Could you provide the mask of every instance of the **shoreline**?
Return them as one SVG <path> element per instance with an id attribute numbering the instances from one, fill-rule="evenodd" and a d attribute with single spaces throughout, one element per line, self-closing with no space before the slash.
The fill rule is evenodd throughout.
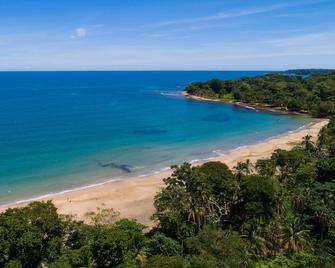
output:
<path id="1" fill-rule="evenodd" d="M 121 217 L 133 218 L 146 225 L 152 225 L 150 218 L 154 211 L 153 201 L 155 194 L 164 187 L 163 178 L 168 177 L 171 173 L 171 169 L 166 169 L 149 174 L 122 180 L 112 179 L 108 181 L 67 190 L 57 193 L 48 194 L 20 202 L 18 201 L 8 204 L 0 205 L 0 213 L 8 208 L 18 207 L 23 206 L 33 201 L 42 200 L 52 200 L 61 214 L 71 214 L 82 220 L 85 220 L 85 213 L 96 210 L 97 207 L 106 208 L 113 208 L 121 213 Z M 295 142 L 299 142 L 302 138 L 308 134 L 316 138 L 320 129 L 328 123 L 328 119 L 313 119 L 313 121 L 307 125 L 294 130 L 250 145 L 239 147 L 229 151 L 225 154 L 204 160 L 195 161 L 191 164 L 198 165 L 210 161 L 220 161 L 226 163 L 231 169 L 237 162 L 249 159 L 252 163 L 259 159 L 269 157 L 274 150 L 279 148 L 284 149 L 289 149 L 293 147 Z"/>
<path id="2" fill-rule="evenodd" d="M 303 115 L 308 116 L 310 115 L 306 112 L 307 113 L 301 112 L 297 112 L 289 111 L 279 107 L 273 107 L 258 103 L 246 103 L 232 100 L 214 99 L 203 97 L 198 96 L 190 94 L 185 91 L 183 91 L 182 95 L 187 98 L 190 99 L 199 101 L 214 102 L 229 104 L 236 106 L 254 110 L 257 111 L 257 110 L 274 113 L 279 113 L 289 115 Z"/>
<path id="3" fill-rule="evenodd" d="M 129 177 L 112 177 L 106 178 L 102 180 L 86 184 L 79 185 L 74 187 L 52 192 L 37 194 L 34 196 L 23 199 L 15 200 L 0 204 L 0 213 L 3 209 L 3 207 L 16 207 L 24 205 L 34 201 L 45 200 L 52 197 L 74 192 L 85 190 L 91 188 L 102 186 L 106 184 L 125 181 L 128 180 L 139 179 L 152 176 L 161 173 L 165 171 L 171 171 L 170 165 L 162 168 L 138 175 Z M 239 146 L 231 149 L 225 150 L 218 149 L 211 152 L 216 155 L 214 155 L 204 158 L 187 160 L 183 162 L 188 162 L 194 166 L 199 165 L 211 161 L 215 161 L 216 158 L 228 155 L 235 151 L 243 149 L 256 144 L 265 142 L 269 140 L 283 136 L 289 133 L 292 133 L 308 127 L 309 126 L 315 123 L 315 120 L 323 120 L 321 119 L 315 119 L 307 124 L 290 131 L 275 135 L 252 143 Z"/>

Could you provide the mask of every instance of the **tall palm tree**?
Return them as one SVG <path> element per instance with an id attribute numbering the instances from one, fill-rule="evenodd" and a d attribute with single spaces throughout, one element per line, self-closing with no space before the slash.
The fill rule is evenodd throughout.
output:
<path id="1" fill-rule="evenodd" d="M 234 168 L 239 178 L 243 175 L 247 175 L 251 174 L 253 170 L 253 166 L 249 158 L 244 162 L 238 162 L 236 166 Z"/>
<path id="2" fill-rule="evenodd" d="M 255 255 L 259 258 L 265 258 L 269 255 L 271 248 L 271 243 L 258 232 L 254 230 L 251 233 L 248 237 L 249 242 L 250 241 L 251 248 Z"/>
<path id="3" fill-rule="evenodd" d="M 189 198 L 187 202 L 188 208 L 187 215 L 188 213 L 188 220 L 192 220 L 196 225 L 199 232 L 204 222 L 206 217 L 214 212 L 216 208 L 216 202 L 212 196 L 204 189 L 199 189 L 196 193 L 192 193 Z"/>
<path id="4" fill-rule="evenodd" d="M 275 175 L 276 170 L 276 166 L 274 161 L 270 159 L 260 159 L 262 160 L 258 160 L 256 164 L 256 168 L 257 172 L 261 175 L 272 177 Z"/>
<path id="5" fill-rule="evenodd" d="M 303 137 L 302 144 L 303 149 L 307 151 L 307 152 L 314 153 L 316 151 L 316 147 L 314 142 L 312 140 L 312 136 L 310 135 L 305 135 L 307 136 Z"/>
<path id="6" fill-rule="evenodd" d="M 286 250 L 291 253 L 299 252 L 303 250 L 310 249 L 310 245 L 308 240 L 309 238 L 309 230 L 305 229 L 304 228 L 301 223 L 299 219 L 299 218 L 296 217 L 285 224 L 281 228 L 281 233 L 280 238 L 282 246 Z"/>
<path id="7" fill-rule="evenodd" d="M 322 150 L 323 146 L 326 144 L 327 140 L 327 129 L 328 128 L 324 127 L 319 131 L 318 137 L 317 144 L 318 149 L 321 150 Z"/>
<path id="8" fill-rule="evenodd" d="M 145 264 L 147 260 L 147 256 L 145 251 L 144 250 L 140 250 L 137 254 L 135 258 L 136 261 L 141 268 L 144 267 Z"/>

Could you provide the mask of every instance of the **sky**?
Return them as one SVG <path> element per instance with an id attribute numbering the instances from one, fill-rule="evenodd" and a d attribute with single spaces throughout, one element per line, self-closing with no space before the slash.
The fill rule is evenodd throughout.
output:
<path id="1" fill-rule="evenodd" d="M 335 0 L 174 0 L 0 0 L 0 70 L 282 70 L 296 68 L 335 68 Z"/>

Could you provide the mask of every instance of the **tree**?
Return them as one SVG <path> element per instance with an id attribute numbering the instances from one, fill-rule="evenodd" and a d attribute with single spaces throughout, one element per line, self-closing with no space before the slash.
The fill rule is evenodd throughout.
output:
<path id="1" fill-rule="evenodd" d="M 187 248 L 191 256 L 192 256 L 191 261 L 192 267 L 206 267 L 205 263 L 211 263 L 210 267 L 245 267 L 248 262 L 248 258 L 246 252 L 246 246 L 244 242 L 237 233 L 228 230 L 224 231 L 219 229 L 214 229 L 211 227 L 206 226 L 197 236 L 189 238 L 187 241 Z"/>
<path id="2" fill-rule="evenodd" d="M 156 208 L 155 219 L 159 220 L 159 226 L 164 230 L 170 230 L 172 236 L 178 239 L 182 239 L 189 234 L 200 230 L 205 221 L 206 217 L 215 211 L 215 201 L 209 186 L 206 182 L 206 177 L 198 167 L 192 167 L 187 163 L 182 164 L 184 165 L 172 167 L 173 171 L 172 175 L 164 180 L 167 187 L 160 193 L 156 196 L 154 204 Z"/>
<path id="3" fill-rule="evenodd" d="M 145 237 L 143 233 L 144 226 L 133 221 L 127 220 L 120 220 L 114 224 L 110 227 L 106 226 L 102 226 L 97 229 L 94 239 L 90 243 L 90 250 L 96 263 L 100 267 L 113 267 L 124 263 L 128 259 L 135 259 L 145 242 Z"/>
<path id="4" fill-rule="evenodd" d="M 148 261 L 145 265 L 144 267 L 147 268 L 158 268 L 156 267 L 165 268 L 172 268 L 170 267 L 179 268 L 183 268 L 184 266 L 182 257 L 178 256 L 170 256 L 156 255 L 148 259 Z"/>
<path id="5" fill-rule="evenodd" d="M 243 162 L 238 162 L 236 166 L 234 168 L 236 173 L 239 178 L 243 175 L 248 175 L 252 173 L 253 167 L 253 166 L 249 159 L 248 159 Z"/>
<path id="6" fill-rule="evenodd" d="M 4 267 L 7 268 L 22 268 L 22 265 L 20 261 L 16 259 L 12 259 L 14 260 L 11 260 L 7 263 L 6 264 Z"/>
<path id="7" fill-rule="evenodd" d="M 230 212 L 231 206 L 236 202 L 238 197 L 238 193 L 240 189 L 239 184 L 231 170 L 230 170 L 226 164 L 219 162 L 208 162 L 199 167 L 199 169 L 205 175 L 206 179 L 206 183 L 209 187 L 210 194 L 213 194 L 213 201 L 214 208 L 218 217 L 220 221 L 225 221 Z"/>
<path id="8" fill-rule="evenodd" d="M 291 183 L 290 179 L 292 179 L 293 175 L 300 166 L 306 164 L 310 159 L 310 155 L 306 152 L 305 151 L 298 148 L 296 148 L 290 151 L 289 151 L 278 149 L 272 154 L 271 159 L 275 163 L 276 167 L 278 167 L 280 174 L 279 178 L 284 184 L 288 184 Z"/>
<path id="9" fill-rule="evenodd" d="M 331 157 L 333 158 L 325 159 L 321 159 L 316 163 L 317 171 L 317 180 L 321 182 L 334 181 L 335 179 L 335 157 Z"/>
<path id="10" fill-rule="evenodd" d="M 21 208 L 7 209 L 4 213 L 0 214 L 0 266 L 11 260 L 19 261 L 23 267 L 36 267 L 44 259 L 48 259 L 58 255 L 61 247 L 61 238 L 63 234 L 63 228 L 61 220 L 57 213 L 56 207 L 49 201 L 47 202 L 34 202 L 25 207 Z"/>
<path id="11" fill-rule="evenodd" d="M 233 222 L 231 223 L 237 226 L 241 225 L 241 228 L 251 231 L 257 226 L 267 223 L 271 218 L 274 212 L 277 199 L 276 190 L 274 186 L 274 182 L 270 178 L 257 175 L 250 175 L 241 177 L 241 189 L 239 198 L 239 202 L 234 206 L 231 214 Z"/>
<path id="12" fill-rule="evenodd" d="M 301 252 L 303 253 L 295 254 L 293 255 L 288 257 L 284 255 L 279 255 L 277 256 L 273 259 L 267 261 L 261 262 L 256 263 L 256 268 L 279 268 L 283 267 L 296 268 L 305 268 L 318 267 L 322 267 L 319 262 L 317 256 L 314 255 L 310 253 Z"/>
<path id="13" fill-rule="evenodd" d="M 271 177 L 275 174 L 276 170 L 275 162 L 270 159 L 258 159 L 256 163 L 256 170 L 259 174 L 263 176 L 267 176 Z"/>
<path id="14" fill-rule="evenodd" d="M 304 250 L 309 250 L 310 248 L 309 235 L 309 230 L 304 227 L 299 218 L 290 216 L 286 218 L 283 225 L 281 229 L 281 235 L 280 240 L 281 238 L 283 248 L 289 252 L 290 253 L 298 253 Z"/>
<path id="15" fill-rule="evenodd" d="M 146 243 L 146 250 L 148 255 L 150 256 L 157 255 L 172 256 L 176 256 L 182 254 L 182 249 L 180 244 L 176 241 L 171 238 L 165 236 L 163 233 L 157 232 L 151 237 L 150 237 Z"/>
<path id="16" fill-rule="evenodd" d="M 303 140 L 301 146 L 302 144 L 303 149 L 311 154 L 314 154 L 316 151 L 316 146 L 314 142 L 312 140 L 312 136 L 310 135 L 305 135 L 307 136 L 303 137 Z"/>
<path id="17" fill-rule="evenodd" d="M 290 99 L 287 105 L 287 107 L 290 111 L 297 112 L 301 110 L 303 105 L 301 102 L 296 99 Z"/>

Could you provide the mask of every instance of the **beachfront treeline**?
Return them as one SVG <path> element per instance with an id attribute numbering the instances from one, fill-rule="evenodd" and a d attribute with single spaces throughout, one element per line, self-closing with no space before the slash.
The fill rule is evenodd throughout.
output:
<path id="1" fill-rule="evenodd" d="M 225 101 L 233 101 L 279 108 L 284 110 L 307 113 L 319 117 L 323 117 L 335 114 L 335 71 L 325 70 L 293 70 L 288 72 L 268 74 L 254 77 L 246 77 L 235 80 L 227 80 L 213 79 L 206 82 L 196 82 L 189 84 L 186 88 L 186 92 L 191 95 L 212 99 L 217 99 Z"/>
<path id="2" fill-rule="evenodd" d="M 306 137 L 290 151 L 277 149 L 270 158 L 259 160 L 254 165 L 248 161 L 239 163 L 232 170 L 220 162 L 210 162 L 194 168 L 188 163 L 173 167 L 173 174 L 164 180 L 166 186 L 154 199 L 156 211 L 152 217 L 157 223 L 156 227 L 150 230 L 133 220 L 127 219 L 118 219 L 118 213 L 110 209 L 102 209 L 88 215 L 90 223 L 79 221 L 72 217 L 59 215 L 54 205 L 50 202 L 34 202 L 23 208 L 8 209 L 0 215 L 0 267 L 48 267 L 52 268 L 83 267 L 175 267 L 212 267 L 335 267 L 335 118 L 332 118 L 329 124 L 320 131 L 317 142 L 312 142 L 310 135 Z"/>

